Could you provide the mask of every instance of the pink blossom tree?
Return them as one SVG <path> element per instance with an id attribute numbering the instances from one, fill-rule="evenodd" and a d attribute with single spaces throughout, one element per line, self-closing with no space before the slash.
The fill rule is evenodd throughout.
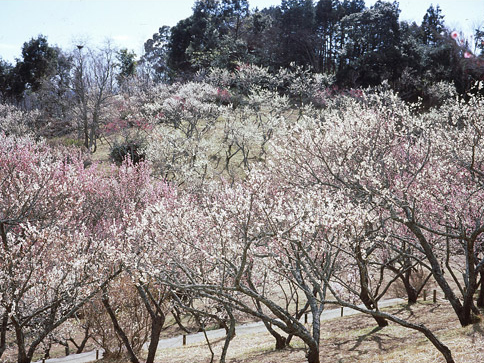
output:
<path id="1" fill-rule="evenodd" d="M 27 138 L 8 137 L 0 135 L 2 147 L 0 158 L 0 234 L 2 243 L 0 251 L 1 297 L 4 336 L 7 323 L 15 333 L 19 363 L 30 362 L 36 349 L 43 340 L 70 317 L 118 272 L 104 264 L 109 253 L 105 243 L 89 230 L 83 216 L 76 212 L 82 209 L 85 193 L 83 178 L 94 178 L 92 170 L 84 169 L 80 156 L 66 156 L 52 150 L 44 143 L 36 143 Z"/>
<path id="2" fill-rule="evenodd" d="M 2 186 L 0 202 L 0 234 L 2 242 L 0 272 L 2 276 L 1 312 L 2 318 L 1 338 L 2 354 L 5 349 L 7 327 L 12 326 L 15 332 L 19 363 L 31 361 L 37 346 L 97 293 L 102 290 L 124 269 L 122 255 L 126 252 L 122 243 L 124 232 L 128 226 L 127 221 L 135 220 L 144 208 L 162 195 L 163 185 L 152 181 L 149 164 L 143 163 L 135 166 L 129 160 L 119 167 L 114 166 L 103 170 L 94 165 L 86 169 L 81 156 L 66 150 L 55 150 L 41 142 L 34 142 L 27 138 L 8 137 L 0 135 L 3 147 L 0 156 L 0 182 Z"/>

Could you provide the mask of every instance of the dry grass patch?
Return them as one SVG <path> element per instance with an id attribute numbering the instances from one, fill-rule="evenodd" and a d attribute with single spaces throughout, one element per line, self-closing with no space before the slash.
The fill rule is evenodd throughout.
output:
<path id="1" fill-rule="evenodd" d="M 393 323 L 383 329 L 379 329 L 372 318 L 364 315 L 357 315 L 322 322 L 321 335 L 321 362 L 334 363 L 371 363 L 375 362 L 396 363 L 416 362 L 421 363 L 444 363 L 445 361 L 438 351 L 433 347 L 421 333 L 401 327 Z M 387 310 L 413 322 L 423 323 L 433 331 L 441 341 L 451 349 L 456 362 L 460 363 L 471 362 L 484 362 L 484 322 L 463 328 L 462 329 L 449 304 L 443 299 L 434 304 L 424 301 L 413 306 L 401 305 Z M 227 362 L 250 363 L 297 363 L 306 361 L 304 345 L 299 339 L 292 339 L 291 348 L 281 351 L 274 351 L 275 340 L 267 333 L 237 336 L 230 345 Z M 210 362 L 210 353 L 205 342 L 184 347 L 176 348 L 159 351 L 157 362 L 179 363 L 183 362 L 200 363 Z M 223 343 L 223 339 L 211 342 L 215 355 L 215 362 L 218 361 Z"/>

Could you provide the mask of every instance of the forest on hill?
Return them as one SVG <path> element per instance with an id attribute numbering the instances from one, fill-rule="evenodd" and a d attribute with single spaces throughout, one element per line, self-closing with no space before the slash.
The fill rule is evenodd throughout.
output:
<path id="1" fill-rule="evenodd" d="M 399 2 L 378 1 L 368 9 L 363 0 L 283 0 L 279 6 L 250 10 L 248 0 L 205 0 L 194 2 L 193 15 L 180 21 L 173 27 L 161 26 L 158 33 L 144 43 L 145 52 L 139 57 L 127 49 L 114 50 L 107 46 L 104 52 L 115 52 L 109 56 L 116 65 L 119 77 L 137 73 L 155 82 L 169 82 L 192 79 L 197 75 L 215 67 L 233 71 L 241 64 L 251 64 L 267 68 L 273 73 L 293 65 L 300 66 L 315 73 L 332 74 L 337 87 L 350 88 L 375 86 L 386 80 L 403 99 L 416 101 L 417 97 L 432 98 L 432 86 L 439 82 L 453 83 L 460 94 L 466 93 L 475 81 L 483 79 L 484 30 L 481 25 L 474 29 L 474 34 L 463 34 L 457 29 L 448 29 L 445 24 L 445 17 L 438 5 L 429 7 L 420 24 L 399 21 Z M 88 54 L 88 44 L 81 44 L 79 49 L 65 50 L 49 46 L 46 37 L 40 35 L 24 44 L 21 57 L 13 65 L 0 59 L 0 96 L 2 100 L 18 101 L 28 94 L 39 90 L 41 84 L 49 80 L 58 93 L 75 80 L 75 74 L 83 57 L 92 56 L 100 59 L 100 54 Z M 104 59 L 105 66 L 110 66 L 108 59 Z"/>

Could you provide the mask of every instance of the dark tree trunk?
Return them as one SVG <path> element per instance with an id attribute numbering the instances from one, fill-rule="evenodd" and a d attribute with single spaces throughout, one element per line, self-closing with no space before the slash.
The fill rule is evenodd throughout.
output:
<path id="1" fill-rule="evenodd" d="M 55 340 L 57 343 L 63 346 L 64 346 L 65 352 L 65 356 L 69 356 L 70 354 L 70 350 L 69 346 L 68 341 L 65 341 Z"/>
<path id="2" fill-rule="evenodd" d="M 276 332 L 272 335 L 274 336 L 276 340 L 276 344 L 275 349 L 277 350 L 281 350 L 285 348 L 285 347 L 289 345 L 291 338 L 292 340 L 292 335 L 291 335 L 286 338 Z"/>
<path id="3" fill-rule="evenodd" d="M 156 353 L 161 332 L 164 325 L 166 316 L 160 307 L 161 300 L 158 302 L 154 299 L 147 287 L 141 284 L 137 284 L 136 287 L 137 291 L 150 315 L 151 321 L 151 328 L 150 341 L 146 363 L 153 363 L 155 358 Z M 153 309 L 152 304 L 154 307 Z"/>
<path id="4" fill-rule="evenodd" d="M 308 300 L 304 306 L 303 308 L 296 312 L 296 319 L 298 320 L 302 319 L 303 316 L 306 316 L 305 320 L 306 318 L 307 320 L 307 312 L 310 305 L 310 303 L 309 298 Z M 293 334 L 288 334 L 287 338 L 281 343 L 285 344 L 279 349 L 282 349 L 289 346 L 291 341 L 294 336 Z M 277 346 L 277 341 L 276 344 Z"/>
<path id="5" fill-rule="evenodd" d="M 266 328 L 271 335 L 275 338 L 276 342 L 275 350 L 281 350 L 285 348 L 289 343 L 291 337 L 290 335 L 287 339 L 272 328 L 272 324 L 270 322 L 263 320 L 263 323 Z M 262 308 L 260 303 L 257 299 L 256 302 L 255 300 L 258 313 L 262 313 Z M 253 290 L 257 290 L 256 289 L 254 285 L 250 279 L 248 281 L 250 286 Z"/>
<path id="6" fill-rule="evenodd" d="M 411 281 L 412 267 L 409 263 L 406 258 L 403 265 L 400 269 L 395 267 L 390 264 L 389 263 L 386 267 L 395 273 L 399 277 L 403 284 L 407 295 L 407 301 L 409 305 L 416 303 L 417 301 L 420 290 L 424 288 L 421 286 L 418 290 L 412 285 Z"/>
<path id="7" fill-rule="evenodd" d="M 155 358 L 156 351 L 158 346 L 159 339 L 165 320 L 165 315 L 161 316 L 157 316 L 154 318 L 152 318 L 150 341 L 146 363 L 153 363 Z"/>
<path id="8" fill-rule="evenodd" d="M 484 308 L 484 270 L 480 272 L 481 281 L 480 282 L 480 290 L 476 303 L 478 308 Z"/>
<path id="9" fill-rule="evenodd" d="M 276 341 L 276 345 L 275 348 L 276 350 L 280 350 L 284 349 L 287 345 L 287 339 L 276 331 L 277 330 L 274 330 L 269 322 L 263 321 L 264 324 L 269 333 L 274 337 Z"/>
<path id="10" fill-rule="evenodd" d="M 76 348 L 76 354 L 78 354 L 82 353 L 90 337 L 89 331 L 90 327 L 88 326 L 87 325 L 84 329 L 84 335 L 83 339 L 79 345 L 75 342 L 73 338 L 68 339 L 73 343 L 73 344 Z"/>
<path id="11" fill-rule="evenodd" d="M 44 359 L 46 359 L 50 358 L 50 352 L 52 345 L 50 341 L 49 343 L 44 350 Z"/>
<path id="12" fill-rule="evenodd" d="M 179 328 L 183 331 L 188 334 L 193 333 L 183 325 L 181 318 L 181 314 L 178 308 L 175 306 L 171 311 L 172 314 Z"/>
<path id="13" fill-rule="evenodd" d="M 401 279 L 404 285 L 407 295 L 407 301 L 409 305 L 414 304 L 417 302 L 418 294 L 417 290 L 412 286 L 410 279 L 411 274 L 411 270 L 407 270 L 401 277 Z"/>
<path id="14" fill-rule="evenodd" d="M 409 305 L 417 303 L 417 301 L 418 295 L 416 290 L 413 286 L 409 285 L 410 286 L 405 286 L 407 294 L 407 301 Z"/>
<path id="15" fill-rule="evenodd" d="M 358 266 L 359 271 L 360 283 L 360 292 L 359 296 L 361 300 L 364 304 L 367 309 L 372 310 L 377 310 L 378 308 L 376 302 L 371 299 L 371 293 L 369 289 L 369 281 L 367 268 L 366 261 L 364 260 L 359 244 L 355 248 L 355 255 Z M 374 315 L 373 317 L 377 323 L 380 328 L 388 326 L 388 322 L 384 318 Z"/>
<path id="16" fill-rule="evenodd" d="M 464 294 L 463 299 L 462 320 L 470 322 L 467 325 L 476 323 L 480 321 L 479 316 L 478 318 L 479 311 L 474 304 L 474 294 L 477 289 L 477 283 L 475 280 L 469 282 Z"/>
<path id="17" fill-rule="evenodd" d="M 1 324 L 0 329 L 0 357 L 2 356 L 6 349 L 6 336 L 8 321 L 8 311 L 5 311 L 4 315 L 3 315 Z"/>
<path id="18" fill-rule="evenodd" d="M 361 294 L 360 292 L 360 297 L 366 308 L 370 310 L 377 310 L 377 308 L 372 302 L 368 295 L 363 293 L 363 290 Z M 384 318 L 379 316 L 373 315 L 373 317 L 377 323 L 380 328 L 382 328 L 388 326 L 388 321 Z"/>
<path id="19" fill-rule="evenodd" d="M 430 264 L 433 277 L 444 293 L 446 298 L 450 303 L 454 311 L 457 316 L 462 327 L 472 324 L 475 320 L 475 317 L 471 310 L 472 306 L 468 304 L 465 309 L 461 302 L 454 292 L 444 276 L 444 275 L 439 262 L 426 238 L 419 227 L 414 222 L 411 221 L 404 223 L 416 237 L 424 250 L 426 257 Z M 407 215 L 411 220 L 412 212 L 406 209 Z"/>
<path id="20" fill-rule="evenodd" d="M 84 139 L 84 145 L 88 151 L 89 149 L 89 128 L 87 115 L 84 115 L 83 123 Z"/>
<path id="21" fill-rule="evenodd" d="M 306 356 L 308 363 L 318 363 L 320 362 L 319 353 L 319 348 L 317 344 L 311 344 L 313 345 L 309 345 L 309 346 Z"/>
<path id="22" fill-rule="evenodd" d="M 229 307 L 225 306 L 225 308 L 229 316 L 230 320 L 229 326 L 227 327 L 226 325 L 226 336 L 220 359 L 220 363 L 225 363 L 226 356 L 228 351 L 229 345 L 232 340 L 235 336 L 236 335 L 235 326 L 235 318 L 232 313 Z"/>
<path id="23" fill-rule="evenodd" d="M 17 347 L 18 353 L 17 355 L 18 359 L 18 363 L 30 363 L 32 358 L 33 357 L 29 357 L 25 348 L 25 337 L 23 333 L 22 329 L 20 325 L 16 320 L 12 318 L 11 320 L 13 324 L 15 330 Z"/>
<path id="24" fill-rule="evenodd" d="M 125 333 L 120 326 L 116 316 L 109 302 L 108 296 L 106 291 L 104 291 L 102 299 L 101 299 L 104 306 L 110 317 L 113 324 L 115 330 L 117 334 L 122 341 L 126 348 L 131 362 L 134 363 L 139 363 L 138 359 L 132 348 L 128 338 Z"/>

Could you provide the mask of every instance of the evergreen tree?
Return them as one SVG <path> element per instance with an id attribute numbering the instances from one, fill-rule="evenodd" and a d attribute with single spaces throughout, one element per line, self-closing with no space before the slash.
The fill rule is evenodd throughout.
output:
<path id="1" fill-rule="evenodd" d="M 282 0 L 281 6 L 280 29 L 281 27 L 280 40 L 280 46 L 279 53 L 281 61 L 280 66 L 286 67 L 293 62 L 299 65 L 309 65 L 317 68 L 317 62 L 315 52 L 315 10 L 313 6 L 312 0 Z"/>
<path id="2" fill-rule="evenodd" d="M 186 51 L 190 44 L 192 37 L 191 28 L 192 30 L 193 21 L 192 16 L 178 22 L 171 30 L 171 32 L 167 47 L 168 49 L 168 56 L 167 63 L 170 68 L 175 72 L 183 74 L 191 71 L 191 66 L 190 59 L 187 54 Z"/>
<path id="3" fill-rule="evenodd" d="M 438 4 L 435 8 L 431 5 L 424 16 L 421 26 L 423 43 L 429 45 L 437 44 L 441 38 L 441 36 L 444 30 L 444 17 L 441 10 L 440 6 Z"/>
<path id="4" fill-rule="evenodd" d="M 169 72 L 168 61 L 168 48 L 170 37 L 170 27 L 166 26 L 162 26 L 157 33 L 153 34 L 152 38 L 147 40 L 144 44 L 144 53 L 140 60 L 139 64 L 143 66 L 143 70 L 148 74 L 149 78 L 155 81 L 166 80 Z"/>
<path id="5" fill-rule="evenodd" d="M 127 48 L 125 48 L 118 51 L 116 56 L 118 61 L 118 65 L 117 66 L 119 70 L 117 77 L 118 83 L 122 84 L 126 80 L 136 74 L 136 70 L 137 64 L 136 59 L 136 55 L 133 51 L 129 52 Z"/>
<path id="6" fill-rule="evenodd" d="M 29 89 L 35 92 L 40 89 L 42 83 L 46 78 L 55 74 L 58 55 L 58 50 L 48 45 L 47 38 L 40 34 L 36 39 L 32 38 L 29 42 L 25 42 L 22 48 L 22 61 L 16 63 L 16 72 L 24 89 Z"/>
<path id="7" fill-rule="evenodd" d="M 399 77 L 401 73 L 400 32 L 398 19 L 400 10 L 397 2 L 392 3 L 377 1 L 372 7 L 361 12 L 357 12 L 347 16 L 342 19 L 341 25 L 345 32 L 346 37 L 342 55 L 342 61 L 337 74 L 338 82 L 345 86 L 354 87 L 380 84 L 384 80 L 388 80 L 393 84 Z"/>
<path id="8" fill-rule="evenodd" d="M 13 67 L 10 63 L 9 63 L 0 58 L 0 101 L 4 103 L 7 98 L 10 89 L 11 74 Z"/>
<path id="9" fill-rule="evenodd" d="M 474 37 L 475 41 L 475 48 L 480 51 L 480 54 L 477 54 L 481 57 L 484 57 L 484 28 L 477 28 L 479 29 L 475 29 L 475 33 Z"/>
<path id="10" fill-rule="evenodd" d="M 200 0 L 195 2 L 192 15 L 188 18 L 179 22 L 176 26 L 171 29 L 171 34 L 168 44 L 168 64 L 174 70 L 182 73 L 189 74 L 201 69 L 205 69 L 212 66 L 231 67 L 247 55 L 247 49 L 246 42 L 241 38 L 244 20 L 249 16 L 248 2 L 244 0 Z"/>
<path id="11" fill-rule="evenodd" d="M 338 7 L 341 6 L 338 0 L 319 0 L 316 5 L 315 12 L 316 33 L 318 38 L 317 52 L 318 54 L 318 65 L 317 70 L 323 72 L 334 72 L 336 65 L 335 61 L 337 56 L 335 43 L 337 35 L 337 30 L 339 22 L 338 11 Z"/>

